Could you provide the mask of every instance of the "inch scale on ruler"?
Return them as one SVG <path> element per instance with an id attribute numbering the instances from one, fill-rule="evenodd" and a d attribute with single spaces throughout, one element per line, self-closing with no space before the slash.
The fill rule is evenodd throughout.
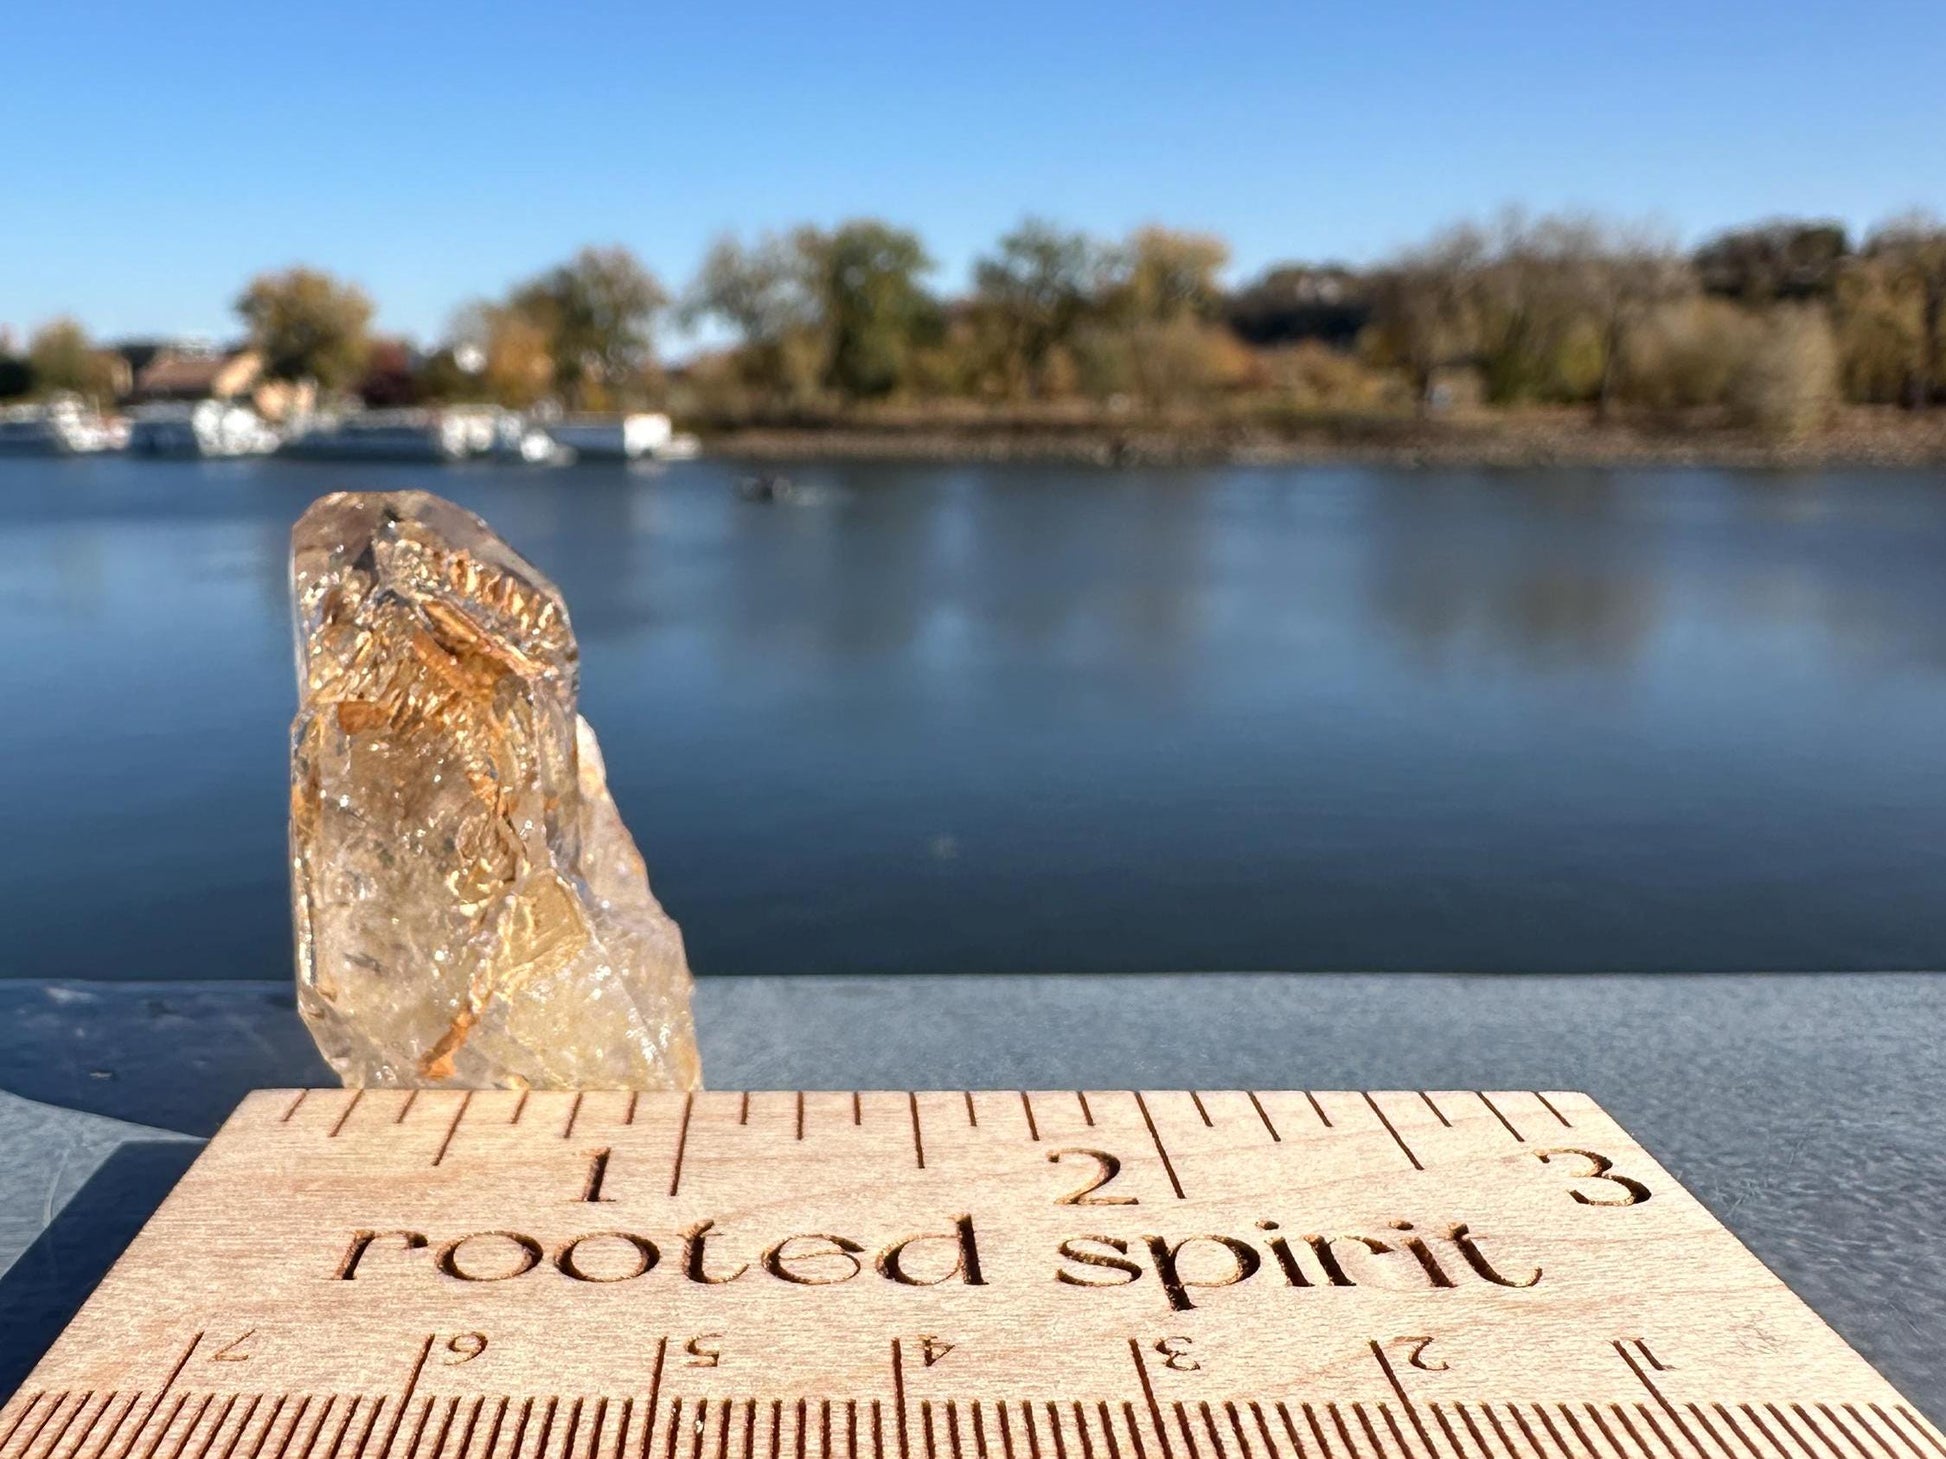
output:
<path id="1" fill-rule="evenodd" d="M 0 1459 L 1946 1459 L 1946 1441 L 1588 1098 L 1560 1092 L 1048 1092 L 560 1094 L 296 1091 L 257 1092 L 240 1107 L 0 1416 Z"/>

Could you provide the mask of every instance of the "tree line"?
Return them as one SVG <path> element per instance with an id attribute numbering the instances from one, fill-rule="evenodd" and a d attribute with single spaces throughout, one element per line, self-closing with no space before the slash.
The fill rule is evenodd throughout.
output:
<path id="1" fill-rule="evenodd" d="M 1946 398 L 1946 225 L 1921 214 L 1890 220 L 1855 238 L 1838 222 L 1784 219 L 1728 230 L 1687 251 L 1653 231 L 1588 215 L 1506 216 L 1454 226 L 1371 267 L 1288 262 L 1231 288 L 1228 245 L 1212 234 L 1149 226 L 1112 241 L 1029 218 L 986 249 L 957 294 L 933 288 L 936 265 L 918 233 L 874 218 L 715 242 L 687 287 L 671 291 L 626 247 L 592 248 L 457 313 L 443 342 L 426 351 L 372 335 L 373 302 L 358 286 L 305 266 L 256 277 L 235 301 L 240 326 L 271 375 L 386 404 L 470 400 L 599 410 L 673 401 L 692 415 L 729 422 L 838 411 L 871 402 L 981 402 L 1030 410 L 1064 403 L 1167 416 L 1232 400 L 1267 401 L 1299 411 L 1409 413 L 1451 408 L 1584 408 L 1597 418 L 1705 418 L 1792 432 L 1813 429 L 1843 403 L 1929 408 Z M 100 397 L 108 388 L 103 355 L 77 322 L 44 325 L 20 354 L 0 353 L 0 396 L 68 389 Z M 713 344 L 665 369 L 656 348 L 674 324 Z"/>

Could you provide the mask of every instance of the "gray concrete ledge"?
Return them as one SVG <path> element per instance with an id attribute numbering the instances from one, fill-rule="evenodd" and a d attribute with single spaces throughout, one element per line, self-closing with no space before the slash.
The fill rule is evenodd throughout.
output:
<path id="1" fill-rule="evenodd" d="M 706 1076 L 716 1088 L 1169 1087 L 1576 1088 L 1592 1093 L 1768 1263 L 1937 1422 L 1946 1407 L 1946 1242 L 1940 1239 L 1946 1151 L 1931 1126 L 1945 1083 L 1946 976 L 1475 977 L 1360 975 L 707 979 L 697 993 Z M 191 1149 L 179 1136 L 206 1134 L 249 1087 L 328 1082 L 282 984 L 0 983 L 0 1088 L 19 1096 L 0 1105 L 0 1263 L 0 1351 L 0 1394 L 9 1391 L 102 1269 L 172 1182 Z"/>

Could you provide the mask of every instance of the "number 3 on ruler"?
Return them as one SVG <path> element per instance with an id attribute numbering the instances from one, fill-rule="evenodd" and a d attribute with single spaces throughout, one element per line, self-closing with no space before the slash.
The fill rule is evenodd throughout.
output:
<path id="1" fill-rule="evenodd" d="M 1652 1194 L 1644 1184 L 1628 1176 L 1612 1173 L 1612 1163 L 1607 1157 L 1591 1151 L 1568 1148 L 1535 1151 L 1536 1158 L 1545 1164 L 1551 1164 L 1556 1157 L 1572 1156 L 1586 1162 L 1589 1168 L 1574 1177 L 1580 1180 L 1597 1180 L 1610 1183 L 1625 1192 L 1624 1198 L 1598 1198 L 1587 1195 L 1578 1190 L 1570 1190 L 1569 1194 L 1575 1202 L 1586 1205 L 1607 1206 L 1630 1206 L 1648 1201 Z"/>

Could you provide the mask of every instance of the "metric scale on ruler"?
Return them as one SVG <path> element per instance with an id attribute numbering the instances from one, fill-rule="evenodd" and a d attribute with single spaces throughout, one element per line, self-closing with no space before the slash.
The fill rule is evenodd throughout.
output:
<path id="1" fill-rule="evenodd" d="M 993 1092 L 680 1094 L 268 1091 L 247 1098 L 0 1416 L 0 1459 L 1946 1459 L 1940 1435 L 1589 1099 L 1568 1093 Z"/>

